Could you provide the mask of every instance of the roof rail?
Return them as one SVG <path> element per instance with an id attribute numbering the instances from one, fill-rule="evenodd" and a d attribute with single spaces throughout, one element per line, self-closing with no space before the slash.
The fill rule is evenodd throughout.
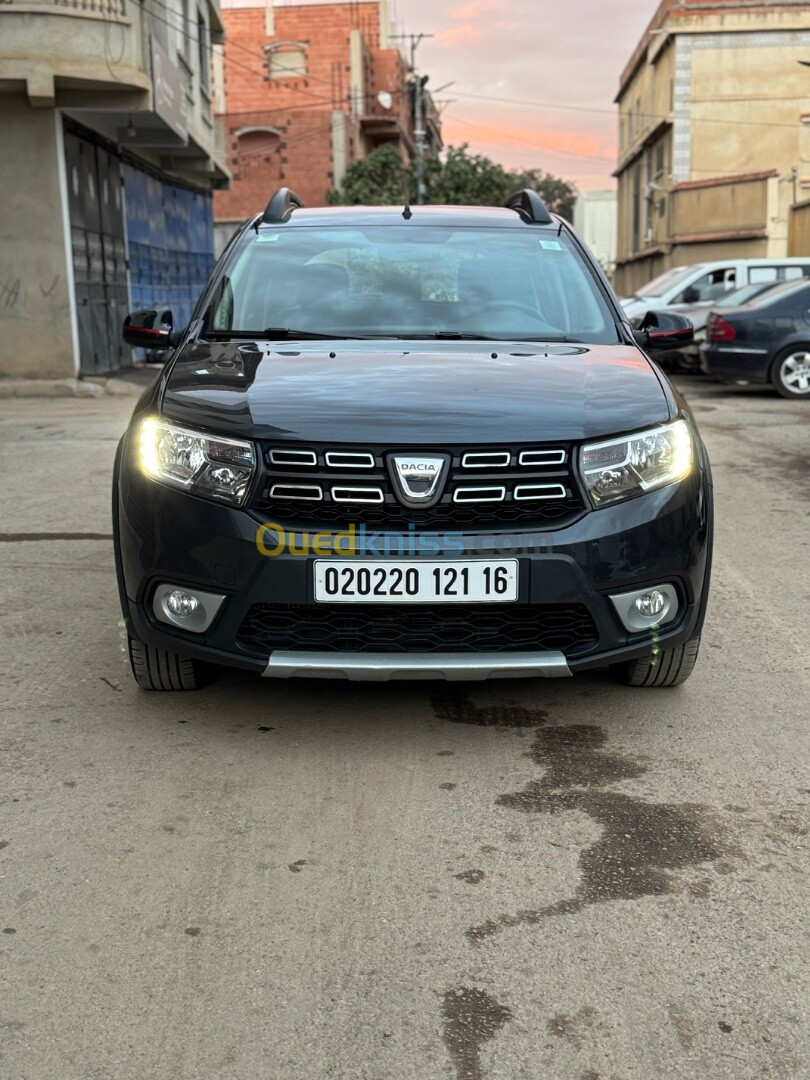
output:
<path id="1" fill-rule="evenodd" d="M 517 212 L 529 222 L 537 224 L 552 224 L 552 218 L 545 204 L 537 192 L 530 189 L 525 189 L 516 192 L 507 199 L 504 206 Z"/>
<path id="2" fill-rule="evenodd" d="M 265 223 L 282 223 L 288 220 L 295 209 L 303 208 L 304 204 L 298 196 L 287 187 L 281 187 L 272 197 L 268 203 L 261 220 Z"/>

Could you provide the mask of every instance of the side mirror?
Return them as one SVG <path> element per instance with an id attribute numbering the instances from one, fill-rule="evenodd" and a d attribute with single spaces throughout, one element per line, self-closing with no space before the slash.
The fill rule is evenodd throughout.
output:
<path id="1" fill-rule="evenodd" d="M 638 329 L 634 331 L 635 340 L 643 348 L 649 351 L 660 352 L 676 350 L 692 344 L 694 337 L 694 328 L 691 320 L 682 315 L 667 311 L 650 311 L 644 317 Z"/>
<path id="2" fill-rule="evenodd" d="M 687 304 L 691 304 L 698 303 L 701 298 L 700 292 L 695 287 L 688 287 L 681 296 L 680 303 Z"/>
<path id="3" fill-rule="evenodd" d="M 152 309 L 145 309 L 129 313 L 124 322 L 122 332 L 124 342 L 132 346 L 155 350 L 160 350 L 172 347 L 174 343 L 172 311 L 167 310 L 159 311 Z"/>

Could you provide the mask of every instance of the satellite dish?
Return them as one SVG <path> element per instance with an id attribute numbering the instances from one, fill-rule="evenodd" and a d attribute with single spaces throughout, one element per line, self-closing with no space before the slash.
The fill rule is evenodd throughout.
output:
<path id="1" fill-rule="evenodd" d="M 377 96 L 378 102 L 383 109 L 390 110 L 393 105 L 393 98 L 390 92 L 386 91 L 380 91 Z"/>

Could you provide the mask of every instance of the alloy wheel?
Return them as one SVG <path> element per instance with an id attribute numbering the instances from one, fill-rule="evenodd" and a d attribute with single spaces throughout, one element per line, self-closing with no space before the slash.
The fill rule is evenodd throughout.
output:
<path id="1" fill-rule="evenodd" d="M 798 395 L 810 394 L 810 351 L 802 350 L 786 356 L 782 361 L 779 368 L 779 378 L 782 384 L 791 394 Z"/>

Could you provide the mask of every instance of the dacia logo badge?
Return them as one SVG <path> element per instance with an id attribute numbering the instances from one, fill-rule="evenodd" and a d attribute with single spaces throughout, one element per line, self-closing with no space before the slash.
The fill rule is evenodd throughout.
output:
<path id="1" fill-rule="evenodd" d="M 431 506 L 441 498 L 443 483 L 449 464 L 448 455 L 411 453 L 397 453 L 389 456 L 389 467 L 399 499 L 404 503 Z"/>

